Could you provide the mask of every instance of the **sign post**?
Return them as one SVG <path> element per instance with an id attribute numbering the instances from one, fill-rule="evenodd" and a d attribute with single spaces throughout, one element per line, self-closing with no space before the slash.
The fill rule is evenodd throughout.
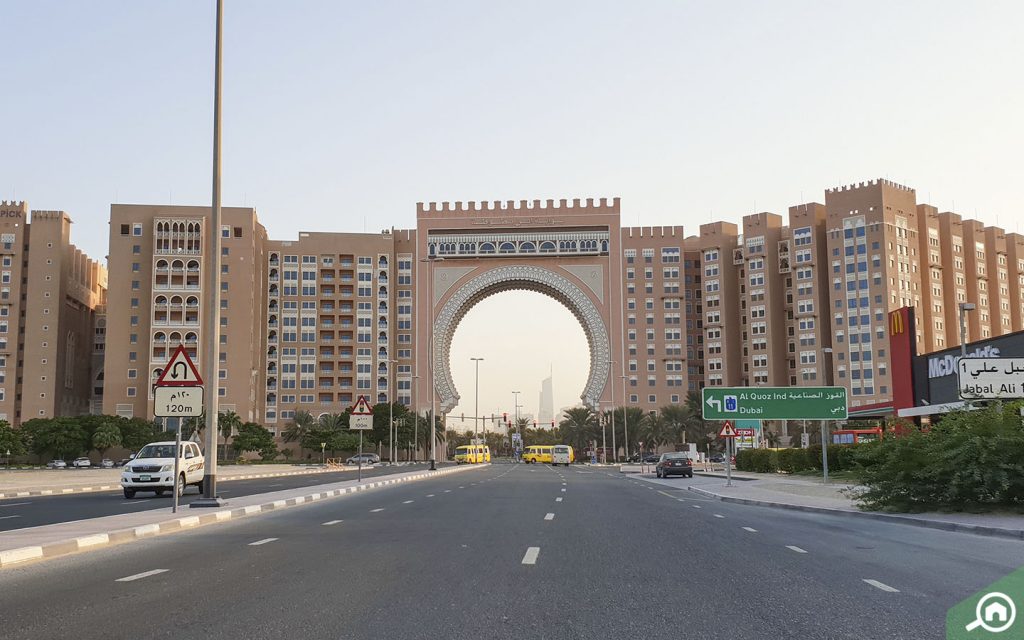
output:
<path id="1" fill-rule="evenodd" d="M 962 400 L 997 400 L 1016 399 L 1024 397 L 1024 358 L 960 358 L 957 367 L 959 395 Z"/>
<path id="2" fill-rule="evenodd" d="M 718 434 L 720 438 L 726 439 L 726 470 L 727 482 L 726 486 L 732 487 L 731 470 L 731 460 L 733 448 L 732 443 L 738 435 L 731 422 L 726 420 Z"/>
<path id="3" fill-rule="evenodd" d="M 360 395 L 350 414 L 349 428 L 352 430 L 358 430 L 360 438 L 359 443 L 359 453 L 357 457 L 358 473 L 357 481 L 361 483 L 361 475 L 363 455 L 363 430 L 373 430 L 372 409 L 365 396 Z"/>
<path id="4" fill-rule="evenodd" d="M 181 452 L 181 419 L 185 417 L 200 417 L 203 412 L 204 391 L 202 378 L 183 345 L 179 345 L 156 381 L 154 388 L 154 417 L 174 417 L 178 419 L 175 442 L 174 477 L 172 508 L 172 514 L 177 512 L 179 501 L 178 489 L 180 468 L 179 463 Z"/>

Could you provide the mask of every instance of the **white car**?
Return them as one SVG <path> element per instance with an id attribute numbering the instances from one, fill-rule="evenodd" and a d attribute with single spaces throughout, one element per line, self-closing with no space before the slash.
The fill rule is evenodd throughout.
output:
<path id="1" fill-rule="evenodd" d="M 90 459 L 87 457 L 78 457 L 73 461 L 71 466 L 77 468 L 88 468 L 92 466 Z"/>
<path id="2" fill-rule="evenodd" d="M 47 463 L 46 467 L 52 469 L 64 469 L 68 466 L 64 460 L 52 460 Z"/>
<path id="3" fill-rule="evenodd" d="M 205 473 L 203 456 L 196 444 L 191 442 L 181 442 L 179 454 L 179 477 L 174 479 L 174 459 L 175 441 L 151 443 L 143 447 L 138 453 L 124 468 L 121 478 L 121 484 L 125 498 L 132 499 L 138 491 L 154 491 L 158 496 L 176 487 L 179 496 L 183 495 L 186 487 L 192 485 L 201 488 Z"/>

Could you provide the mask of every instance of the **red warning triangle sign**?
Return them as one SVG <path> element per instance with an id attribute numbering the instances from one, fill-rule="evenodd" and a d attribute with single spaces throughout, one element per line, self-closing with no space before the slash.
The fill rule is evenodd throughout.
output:
<path id="1" fill-rule="evenodd" d="M 179 345 L 172 355 L 168 363 L 164 368 L 160 376 L 156 382 L 156 386 L 202 386 L 203 381 L 195 365 L 185 349 L 184 345 Z"/>
<path id="2" fill-rule="evenodd" d="M 372 415 L 372 408 L 369 404 L 366 397 L 360 394 L 351 412 L 351 415 Z"/>
<path id="3" fill-rule="evenodd" d="M 723 424 L 721 429 L 718 435 L 721 438 L 734 438 L 738 436 L 736 430 L 735 430 L 731 421 L 726 420 Z"/>

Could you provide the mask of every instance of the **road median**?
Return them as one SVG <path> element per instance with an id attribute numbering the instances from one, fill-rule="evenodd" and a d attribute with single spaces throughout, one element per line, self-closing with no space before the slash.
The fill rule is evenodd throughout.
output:
<path id="1" fill-rule="evenodd" d="M 253 495 L 232 499 L 227 508 L 173 516 L 163 509 L 27 528 L 0 533 L 0 569 L 110 546 L 260 514 L 401 483 L 427 479 L 482 468 L 487 465 L 442 468 L 435 471 L 419 471 L 392 475 L 361 483 L 351 480 L 328 484 Z"/>

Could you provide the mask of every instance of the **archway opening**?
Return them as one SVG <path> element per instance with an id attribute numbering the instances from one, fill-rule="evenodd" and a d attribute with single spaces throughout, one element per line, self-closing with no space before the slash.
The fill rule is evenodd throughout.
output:
<path id="1" fill-rule="evenodd" d="M 549 427 L 552 418 L 557 425 L 563 408 L 579 405 L 590 374 L 591 356 L 587 336 L 578 318 L 561 302 L 543 293 L 521 290 L 505 290 L 485 297 L 471 307 L 459 323 L 452 338 L 449 360 L 453 381 L 460 394 L 458 404 L 448 413 L 448 425 L 458 430 L 472 430 L 476 398 L 476 364 L 471 358 L 482 357 L 480 364 L 479 406 L 481 416 L 501 415 L 507 411 L 510 419 L 515 415 L 514 391 L 518 391 L 519 415 L 539 422 L 540 426 Z"/>

